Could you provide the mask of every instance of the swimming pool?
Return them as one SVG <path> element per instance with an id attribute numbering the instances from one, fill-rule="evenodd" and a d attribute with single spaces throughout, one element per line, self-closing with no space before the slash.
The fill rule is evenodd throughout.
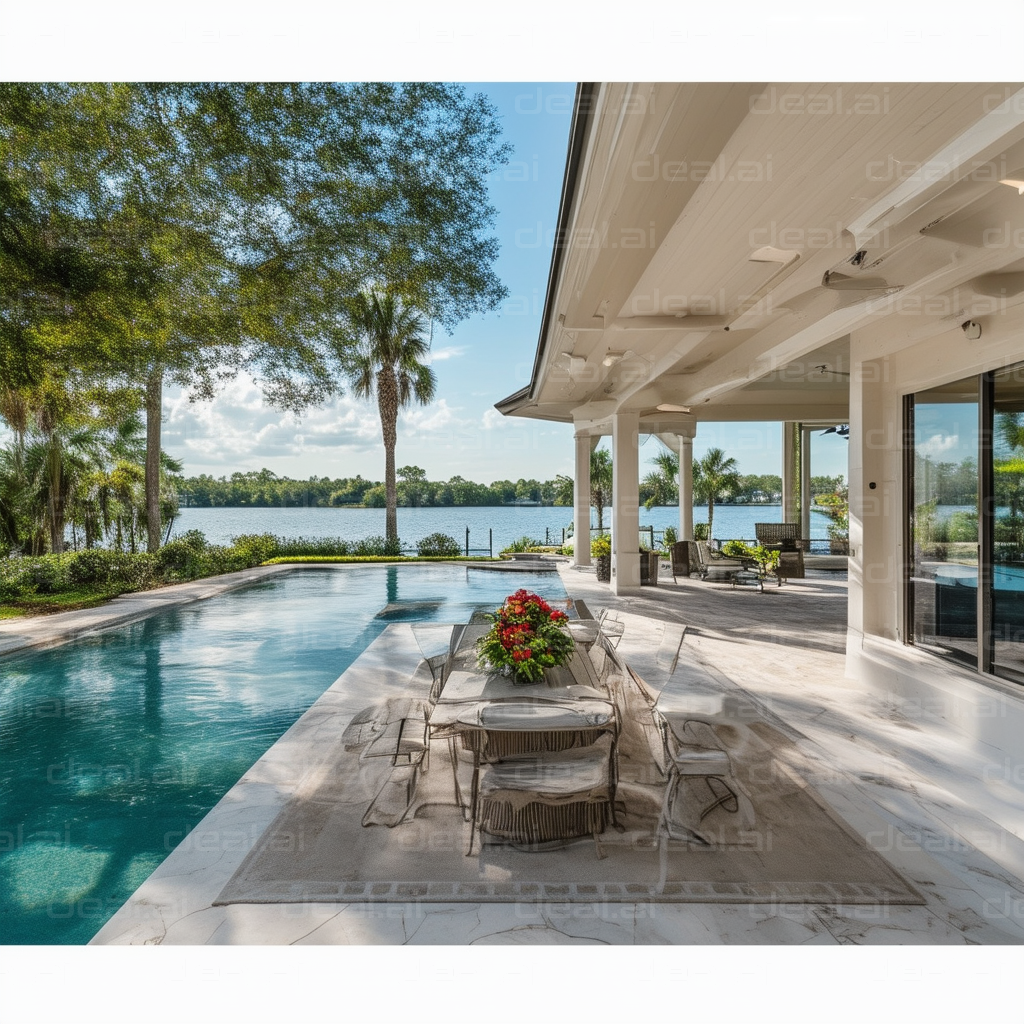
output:
<path id="1" fill-rule="evenodd" d="M 557 573 L 477 572 L 454 566 L 307 568 L 44 651 L 0 659 L 0 943 L 86 943 L 234 783 L 274 743 L 392 621 L 466 622 L 475 608 L 496 606 L 507 593 L 522 586 L 555 600 L 567 596 Z"/>

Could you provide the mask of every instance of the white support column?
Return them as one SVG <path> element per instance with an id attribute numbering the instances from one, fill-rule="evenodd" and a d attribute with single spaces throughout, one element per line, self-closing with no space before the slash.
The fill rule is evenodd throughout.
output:
<path id="1" fill-rule="evenodd" d="M 801 425 L 800 456 L 800 511 L 801 537 L 806 540 L 810 538 L 811 479 L 811 428 Z"/>
<path id="2" fill-rule="evenodd" d="M 795 451 L 795 423 L 786 420 L 783 425 L 783 443 L 782 476 L 783 484 L 781 518 L 783 522 L 794 522 L 797 516 L 796 501 L 796 468 Z"/>
<path id="3" fill-rule="evenodd" d="M 635 592 L 640 585 L 639 526 L 639 412 L 620 412 L 613 416 L 612 436 L 613 462 L 612 553 L 612 585 L 616 595 Z"/>
<path id="4" fill-rule="evenodd" d="M 578 566 L 589 566 L 591 562 L 590 538 L 591 502 L 590 459 L 592 449 L 590 436 L 585 435 L 576 435 L 575 440 L 574 511 L 574 563 Z"/>
<path id="5" fill-rule="evenodd" d="M 693 440 L 696 430 L 695 425 L 688 430 L 684 428 L 678 435 L 679 467 L 679 540 L 693 540 Z"/>

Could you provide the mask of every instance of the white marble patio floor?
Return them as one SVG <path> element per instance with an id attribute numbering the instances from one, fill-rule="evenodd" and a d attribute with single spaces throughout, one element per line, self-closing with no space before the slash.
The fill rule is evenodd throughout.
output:
<path id="1" fill-rule="evenodd" d="M 655 623 L 661 619 L 687 624 L 686 651 L 742 689 L 790 735 L 809 766 L 809 780 L 834 809 L 892 863 L 927 898 L 924 906 L 656 904 L 357 904 L 319 903 L 212 906 L 213 900 L 302 778 L 340 735 L 352 713 L 424 669 L 407 625 L 390 628 L 236 785 L 93 939 L 95 944 L 758 944 L 1018 944 L 1024 942 L 1024 792 L 1000 772 L 1006 757 L 1019 764 L 1019 751 L 971 752 L 943 722 L 881 700 L 844 678 L 846 582 L 824 574 L 770 592 L 670 579 L 638 596 L 617 599 L 589 573 L 561 568 L 567 591 L 597 609 L 607 605 Z"/>

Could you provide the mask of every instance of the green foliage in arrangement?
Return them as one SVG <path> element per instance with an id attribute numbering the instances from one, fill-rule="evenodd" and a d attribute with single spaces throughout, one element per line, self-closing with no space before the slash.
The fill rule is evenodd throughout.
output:
<path id="1" fill-rule="evenodd" d="M 541 679 L 545 670 L 565 663 L 572 657 L 574 642 L 566 627 L 567 613 L 554 609 L 541 597 L 524 589 L 520 589 L 507 597 L 502 606 L 493 613 L 484 613 L 494 623 L 488 633 L 477 641 L 478 662 L 482 666 L 512 671 L 523 681 L 536 682 Z"/>
<path id="2" fill-rule="evenodd" d="M 591 544 L 591 556 L 595 558 L 604 557 L 609 557 L 611 554 L 611 548 L 610 537 L 607 535 L 602 535 L 592 539 Z"/>

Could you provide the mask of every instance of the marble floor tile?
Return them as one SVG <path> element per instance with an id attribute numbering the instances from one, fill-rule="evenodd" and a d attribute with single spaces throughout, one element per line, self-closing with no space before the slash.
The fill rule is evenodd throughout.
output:
<path id="1" fill-rule="evenodd" d="M 690 679 L 727 696 L 738 715 L 753 707 L 787 739 L 779 754 L 838 816 L 920 891 L 925 905 L 872 906 L 780 904 L 340 904 L 210 905 L 252 845 L 304 778 L 315 772 L 354 712 L 404 688 L 414 673 L 427 686 L 429 679 L 409 624 L 394 623 L 217 805 L 94 939 L 96 943 L 241 944 L 591 944 L 769 945 L 896 944 L 1024 944 L 1024 791 L 996 771 L 1007 751 L 972 752 L 947 728 L 923 713 L 865 691 L 845 677 L 845 585 L 831 578 L 799 581 L 766 595 L 706 585 L 649 588 L 655 593 L 617 598 L 591 574 L 561 569 L 569 595 L 585 599 L 594 614 L 607 606 L 631 618 L 622 643 L 652 673 L 659 671 L 658 649 L 668 624 L 688 627 L 679 655 Z M 823 617 L 810 640 L 806 634 L 809 608 Z"/>

